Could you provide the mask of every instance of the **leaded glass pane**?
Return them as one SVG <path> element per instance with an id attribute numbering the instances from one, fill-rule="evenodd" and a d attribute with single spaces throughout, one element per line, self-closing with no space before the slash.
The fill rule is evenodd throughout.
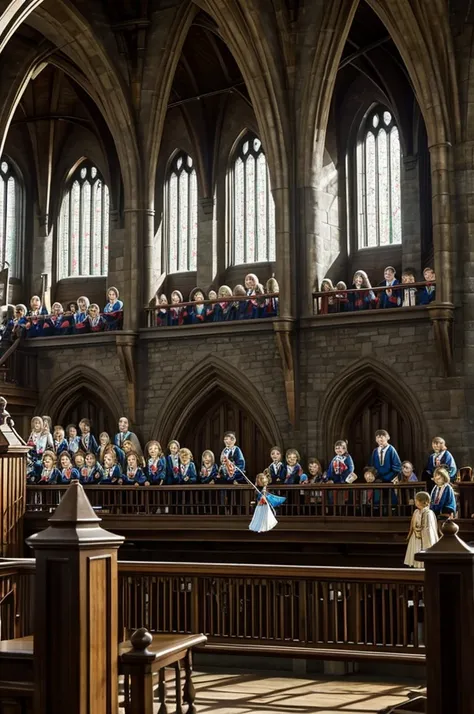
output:
<path id="1" fill-rule="evenodd" d="M 69 241 L 70 195 L 68 192 L 64 197 L 62 203 L 60 215 L 59 228 L 58 262 L 58 277 L 61 279 L 68 277 L 69 271 Z"/>
<path id="2" fill-rule="evenodd" d="M 267 217 L 268 212 L 267 197 L 267 168 L 264 154 L 263 153 L 258 156 L 256 163 L 256 191 L 257 231 L 256 237 L 257 241 L 256 261 L 266 261 L 268 258 L 268 252 Z"/>
<path id="3" fill-rule="evenodd" d="M 82 185 L 81 196 L 81 229 L 80 264 L 80 275 L 86 275 L 90 274 L 90 262 L 91 240 L 91 187 L 89 181 L 87 181 Z"/>
<path id="4" fill-rule="evenodd" d="M 178 268 L 178 178 L 176 173 L 172 173 L 169 180 L 168 191 L 169 200 L 168 201 L 168 231 L 169 268 L 170 272 L 176 272 Z"/>
<path id="5" fill-rule="evenodd" d="M 4 160 L 1 164 L 1 170 L 3 173 L 7 173 L 8 171 L 8 165 Z"/>
<path id="6" fill-rule="evenodd" d="M 234 227 L 233 234 L 234 256 L 234 264 L 241 264 L 245 262 L 244 251 L 244 237 L 245 223 L 244 219 L 245 209 L 244 165 L 240 156 L 236 161 L 234 167 L 234 194 L 233 219 Z"/>
<path id="7" fill-rule="evenodd" d="M 388 140 L 386 132 L 382 129 L 378 134 L 377 138 L 378 188 L 378 199 L 379 245 L 388 245 L 390 241 L 389 201 L 390 199 L 390 179 L 388 163 Z"/>
<path id="8" fill-rule="evenodd" d="M 196 170 L 193 170 L 190 176 L 190 255 L 189 270 L 196 270 L 197 266 L 197 245 L 198 223 L 198 203 L 197 180 Z"/>
<path id="9" fill-rule="evenodd" d="M 188 242 L 189 220 L 189 176 L 184 170 L 180 175 L 178 182 L 179 202 L 179 220 L 178 249 L 178 271 L 186 271 L 188 268 Z"/>
<path id="10" fill-rule="evenodd" d="M 79 182 L 75 181 L 72 186 L 71 193 L 71 225 L 70 248 L 70 261 L 69 276 L 79 276 L 79 261 L 80 239 L 80 204 L 81 192 Z"/>
<path id="11" fill-rule="evenodd" d="M 384 123 L 388 126 L 390 123 L 392 119 L 390 112 L 386 111 L 383 114 Z"/>
<path id="12" fill-rule="evenodd" d="M 75 173 L 70 187 L 63 198 L 57 231 L 58 235 L 58 279 L 76 276 L 106 275 L 108 267 L 109 215 L 109 196 L 108 189 L 103 182 L 96 167 L 82 165 Z M 90 178 L 95 179 L 91 185 Z"/>
<path id="13" fill-rule="evenodd" d="M 275 206 L 273 196 L 270 190 L 270 183 L 268 180 L 268 226 L 269 224 L 268 233 L 268 255 L 267 259 L 272 262 L 276 260 L 276 235 L 275 212 Z"/>
<path id="14" fill-rule="evenodd" d="M 5 258 L 11 268 L 14 276 L 16 273 L 15 269 L 16 267 L 17 235 L 17 198 L 16 181 L 12 176 L 8 179 L 7 190 L 6 223 Z"/>
<path id="15" fill-rule="evenodd" d="M 371 132 L 366 136 L 365 149 L 366 188 L 366 210 L 367 232 L 366 244 L 368 248 L 376 246 L 378 241 L 377 228 L 377 221 L 376 170 L 375 137 Z"/>
<path id="16" fill-rule="evenodd" d="M 393 127 L 390 133 L 390 162 L 391 184 L 391 207 L 392 231 L 391 229 L 392 238 L 391 242 L 395 244 L 400 244 L 402 240 L 401 205 L 400 171 L 401 169 L 401 154 L 398 128 Z"/>
<path id="17" fill-rule="evenodd" d="M 0 251 L 1 249 L 0 255 L 1 267 L 5 259 L 5 252 L 4 248 L 5 244 L 6 211 L 6 203 L 7 181 L 2 177 L 0 180 Z"/>
<path id="18" fill-rule="evenodd" d="M 376 113 L 373 117 L 372 122 L 372 126 L 375 128 L 377 128 L 379 123 L 379 117 Z"/>
<path id="19" fill-rule="evenodd" d="M 255 240 L 256 236 L 255 231 L 256 205 L 255 174 L 255 158 L 250 154 L 246 160 L 246 175 L 245 179 L 246 195 L 246 203 L 245 208 L 246 214 L 245 253 L 245 262 L 253 262 L 256 260 L 255 249 Z"/>
<path id="20" fill-rule="evenodd" d="M 365 213 L 365 187 L 364 154 L 364 144 L 360 141 L 357 145 L 356 155 L 357 171 L 357 212 L 358 226 L 359 248 L 362 248 L 366 247 Z"/>
<path id="21" fill-rule="evenodd" d="M 102 183 L 99 181 L 95 181 L 92 187 L 92 213 L 91 248 L 92 252 L 91 259 L 91 274 L 95 276 L 101 275 L 101 257 L 102 213 L 103 209 L 102 202 Z"/>

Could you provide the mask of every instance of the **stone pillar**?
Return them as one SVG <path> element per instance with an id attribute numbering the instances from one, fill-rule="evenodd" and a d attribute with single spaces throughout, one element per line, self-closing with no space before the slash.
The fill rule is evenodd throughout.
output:
<path id="1" fill-rule="evenodd" d="M 416 559 L 425 563 L 425 584 L 424 588 L 427 695 L 427 714 L 474 714 L 474 678 L 472 672 L 472 653 L 474 645 L 474 551 L 457 536 L 459 528 L 451 519 L 442 525 L 443 537 L 431 548 L 416 555 Z"/>
<path id="2" fill-rule="evenodd" d="M 217 258 L 215 234 L 214 205 L 214 199 L 212 198 L 203 198 L 199 200 L 197 254 L 197 277 L 196 284 L 206 290 L 213 282 L 217 272 Z"/>
<path id="3" fill-rule="evenodd" d="M 291 226 L 290 213 L 290 192 L 287 187 L 272 189 L 275 206 L 276 244 L 276 259 L 275 276 L 279 284 L 280 291 L 279 304 L 279 317 L 290 319 L 294 316 L 293 307 L 296 303 L 296 292 L 295 281 L 292 277 L 292 269 L 295 264 L 295 248 L 290 235 Z M 302 282 L 297 282 L 301 286 Z"/>
<path id="4" fill-rule="evenodd" d="M 401 188 L 402 222 L 402 269 L 407 268 L 411 268 L 415 269 L 418 279 L 422 279 L 421 250 L 420 202 L 419 171 L 419 164 L 417 156 L 407 156 L 403 158 Z"/>
<path id="5" fill-rule="evenodd" d="M 141 251 L 143 230 L 148 210 L 132 207 L 124 209 L 125 220 L 124 243 L 124 284 L 126 299 L 124 307 L 124 329 L 136 331 L 139 327 L 142 307 L 142 289 L 143 275 L 141 269 Z"/>
<path id="6" fill-rule="evenodd" d="M 451 210 L 451 179 L 450 175 L 452 146 L 446 142 L 429 146 L 431 162 L 432 188 L 433 234 L 434 259 L 437 283 L 436 292 L 436 302 L 453 303 L 453 271 L 455 247 L 454 243 Z"/>
<path id="7" fill-rule="evenodd" d="M 35 550 L 36 564 L 34 650 L 35 679 L 35 714 L 118 714 L 117 585 L 117 550 L 125 538 L 108 532 L 99 526 L 100 519 L 93 510 L 79 481 L 72 481 L 60 504 L 51 518 L 47 529 L 30 537 L 27 542 Z"/>

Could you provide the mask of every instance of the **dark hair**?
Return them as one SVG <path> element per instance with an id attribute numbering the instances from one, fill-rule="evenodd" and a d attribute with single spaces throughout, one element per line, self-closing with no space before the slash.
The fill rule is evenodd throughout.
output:
<path id="1" fill-rule="evenodd" d="M 87 418 L 81 418 L 79 422 L 79 427 L 80 425 L 80 424 L 84 424 L 90 427 L 91 425 L 91 423 L 89 419 Z"/>
<path id="2" fill-rule="evenodd" d="M 230 436 L 236 439 L 236 433 L 232 431 L 225 431 L 223 437 L 225 438 L 226 436 Z"/>
<path id="3" fill-rule="evenodd" d="M 338 446 L 343 446 L 347 451 L 348 447 L 348 441 L 343 439 L 340 439 L 336 441 L 334 447 L 335 448 Z"/>
<path id="4" fill-rule="evenodd" d="M 389 439 L 390 439 L 390 435 L 389 434 L 386 430 L 382 429 L 380 429 L 375 432 L 375 437 L 382 436 L 388 437 L 386 438 Z"/>

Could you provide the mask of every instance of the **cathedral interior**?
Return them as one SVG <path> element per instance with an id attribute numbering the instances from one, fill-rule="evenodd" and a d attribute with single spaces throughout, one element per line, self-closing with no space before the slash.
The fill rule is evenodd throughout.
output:
<path id="1" fill-rule="evenodd" d="M 402 587 L 388 569 L 401 569 L 417 489 L 411 484 L 367 496 L 363 473 L 373 462 L 377 430 L 385 430 L 400 462 L 409 462 L 426 492 L 434 487 L 426 464 L 438 435 L 455 459 L 457 514 L 464 540 L 474 540 L 474 497 L 469 494 L 474 436 L 474 129 L 474 6 L 463 0 L 51 0 L 0 0 L 0 264 L 4 322 L 0 353 L 0 390 L 19 435 L 28 445 L 34 416 L 49 415 L 52 428 L 89 421 L 96 440 L 105 431 L 112 442 L 124 415 L 140 450 L 157 440 L 166 454 L 173 439 L 190 451 L 199 476 L 203 451 L 212 451 L 218 467 L 226 432 L 233 432 L 245 459 L 245 475 L 252 481 L 270 466 L 272 449 L 295 451 L 305 475 L 312 458 L 321 464 L 321 478 L 333 466 L 335 443 L 343 439 L 357 478 L 353 493 L 296 489 L 305 479 L 291 480 L 280 524 L 264 536 L 248 531 L 254 492 L 235 483 L 214 496 L 210 486 L 162 490 L 162 496 L 122 485 L 85 490 L 107 529 L 125 536 L 119 559 L 169 563 L 185 563 L 179 593 L 200 577 L 199 563 L 304 567 L 385 568 L 389 589 Z M 22 539 L 44 529 L 63 491 L 34 490 L 29 480 L 15 549 L 3 533 L 3 557 L 30 557 Z M 415 625 L 399 661 L 411 665 L 409 646 L 424 663 Z M 144 627 L 128 591 L 129 628 Z M 302 600 L 294 580 L 281 585 L 289 599 Z M 406 587 L 423 587 L 423 569 L 418 569 Z M 410 594 L 410 618 L 424 607 Z M 31 296 L 40 296 L 41 317 L 32 312 Z M 317 650 L 318 636 L 315 631 L 305 646 Z"/>

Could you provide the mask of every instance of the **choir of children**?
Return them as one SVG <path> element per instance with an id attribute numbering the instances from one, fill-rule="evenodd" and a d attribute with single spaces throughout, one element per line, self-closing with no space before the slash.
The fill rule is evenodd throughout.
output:
<path id="1" fill-rule="evenodd" d="M 96 303 L 91 304 L 88 298 L 84 296 L 79 297 L 76 303 L 67 304 L 65 311 L 61 303 L 55 302 L 52 306 L 50 315 L 40 298 L 36 295 L 31 298 L 29 311 L 24 304 L 19 304 L 14 307 L 13 315 L 7 321 L 3 328 L 2 337 L 5 341 L 23 335 L 29 338 L 71 334 L 79 334 L 118 330 L 122 328 L 123 314 L 123 303 L 119 298 L 119 290 L 112 286 L 107 289 L 107 303 L 101 312 L 100 308 Z"/>
<path id="2" fill-rule="evenodd" d="M 329 294 L 319 298 L 318 314 L 327 314 L 350 311 L 358 311 L 373 308 L 384 308 L 408 307 L 418 305 L 426 305 L 435 300 L 436 294 L 435 282 L 436 278 L 434 270 L 428 266 L 423 272 L 423 281 L 427 284 L 422 287 L 402 287 L 398 288 L 394 286 L 408 285 L 416 283 L 415 272 L 411 269 L 406 269 L 402 272 L 401 281 L 396 278 L 396 270 L 391 266 L 387 266 L 384 271 L 384 279 L 377 287 L 387 289 L 374 291 L 366 272 L 359 270 L 354 273 L 351 289 L 358 292 L 347 292 L 347 287 L 345 283 L 339 282 L 334 286 L 331 280 L 326 278 L 321 283 L 321 291 Z"/>
<path id="3" fill-rule="evenodd" d="M 183 300 L 182 292 L 175 290 L 171 293 L 170 302 L 164 293 L 157 297 L 157 303 L 156 324 L 163 327 L 214 322 L 273 317 L 278 316 L 278 298 L 279 288 L 278 283 L 274 277 L 268 280 L 264 288 L 255 274 L 248 274 L 245 278 L 245 285 L 236 285 L 233 290 L 227 285 L 220 286 L 217 291 L 210 289 L 206 298 L 204 290 L 197 287 L 192 290 L 187 303 Z"/>
<path id="4" fill-rule="evenodd" d="M 152 440 L 147 443 L 143 454 L 140 442 L 136 434 L 131 431 L 128 419 L 121 416 L 113 442 L 108 433 L 102 432 L 97 441 L 91 430 L 91 422 L 86 418 L 81 419 L 77 428 L 73 425 L 52 427 L 48 416 L 35 416 L 31 421 L 27 473 L 27 479 L 29 484 L 66 484 L 77 477 L 83 484 L 108 484 L 146 486 L 199 484 L 245 484 L 245 457 L 236 442 L 236 434 L 232 431 L 224 432 L 223 446 L 218 463 L 213 452 L 207 449 L 203 452 L 200 465 L 196 467 L 192 452 L 173 439 L 168 443 L 166 456 L 158 440 Z M 303 469 L 299 452 L 291 447 L 284 455 L 280 446 L 272 446 L 270 453 L 271 462 L 264 472 L 269 484 L 290 485 L 324 483 L 349 485 L 357 481 L 353 460 L 348 451 L 348 441 L 336 440 L 334 448 L 335 454 L 324 472 L 319 459 L 309 458 L 307 473 Z M 451 485 L 457 474 L 456 464 L 442 437 L 435 437 L 432 442 L 433 452 L 429 457 L 422 477 L 428 481 L 433 480 L 430 509 L 438 516 L 448 517 L 456 511 L 455 495 Z M 363 481 L 368 484 L 385 483 L 390 484 L 417 482 L 412 462 L 401 462 L 386 430 L 377 430 L 375 435 L 376 446 L 363 473 Z M 369 487 L 362 496 L 364 510 L 370 515 L 370 508 L 380 506 L 380 493 Z M 395 488 L 392 493 L 392 505 L 397 504 L 397 494 Z M 344 492 L 344 502 L 350 502 L 349 492 Z M 332 495 L 327 502 L 333 506 Z"/>

